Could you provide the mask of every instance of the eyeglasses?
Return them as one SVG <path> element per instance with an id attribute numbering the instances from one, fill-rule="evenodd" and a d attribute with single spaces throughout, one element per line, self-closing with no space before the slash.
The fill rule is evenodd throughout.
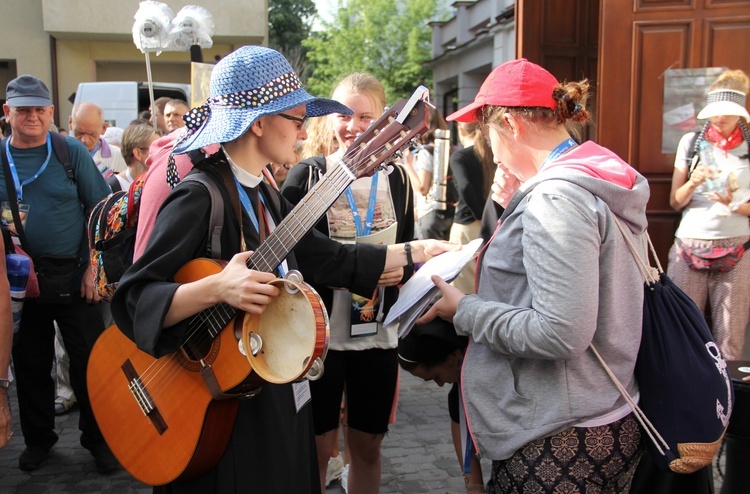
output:
<path id="1" fill-rule="evenodd" d="M 289 115 L 282 113 L 277 114 L 277 115 L 283 118 L 291 121 L 296 122 L 302 125 L 306 122 L 307 118 L 306 116 L 302 118 Z"/>

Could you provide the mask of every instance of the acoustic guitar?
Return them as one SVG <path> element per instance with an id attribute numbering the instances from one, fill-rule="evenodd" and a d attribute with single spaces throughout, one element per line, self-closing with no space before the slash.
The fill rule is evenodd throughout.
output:
<path id="1" fill-rule="evenodd" d="M 87 368 L 87 380 L 91 406 L 104 438 L 121 465 L 137 480 L 150 485 L 159 485 L 200 475 L 213 467 L 223 454 L 231 433 L 241 397 L 252 396 L 263 382 L 252 367 L 240 335 L 262 323 L 226 304 L 219 304 L 194 315 L 189 322 L 189 335 L 176 353 L 156 358 L 143 352 L 114 325 L 105 330 L 94 345 Z M 431 106 L 427 99 L 427 88 L 419 87 L 409 100 L 401 100 L 391 107 L 352 144 L 338 166 L 333 166 L 247 260 L 248 268 L 272 273 L 353 181 L 385 167 L 394 154 L 402 152 L 413 140 L 426 130 Z M 175 282 L 186 283 L 219 272 L 226 263 L 200 258 L 187 264 L 175 274 Z M 327 331 L 326 317 L 313 309 L 309 332 Z M 314 307 L 316 294 L 301 292 Z M 320 337 L 311 338 L 317 347 Z"/>

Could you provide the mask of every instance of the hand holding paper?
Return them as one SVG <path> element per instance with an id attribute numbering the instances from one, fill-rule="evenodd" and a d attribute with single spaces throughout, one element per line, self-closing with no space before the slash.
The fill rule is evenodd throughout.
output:
<path id="1" fill-rule="evenodd" d="M 421 324 L 428 322 L 436 317 L 452 322 L 457 309 L 458 304 L 465 295 L 461 290 L 452 286 L 437 275 L 434 275 L 430 278 L 442 295 L 434 305 L 421 317 L 414 322 Z"/>
<path id="2" fill-rule="evenodd" d="M 472 259 L 482 243 L 482 239 L 477 239 L 465 245 L 460 250 L 446 252 L 430 259 L 416 272 L 408 282 L 403 285 L 400 291 L 398 300 L 391 308 L 384 324 L 388 325 L 399 320 L 399 336 L 405 335 L 411 328 L 414 322 L 439 291 L 432 280 L 432 276 L 436 275 L 445 280 L 450 281 L 456 277 L 467 263 Z"/>

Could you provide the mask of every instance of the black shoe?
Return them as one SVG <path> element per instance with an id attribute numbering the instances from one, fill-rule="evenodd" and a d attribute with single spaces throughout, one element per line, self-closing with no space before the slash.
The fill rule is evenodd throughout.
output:
<path id="1" fill-rule="evenodd" d="M 47 458 L 50 448 L 45 446 L 28 446 L 22 453 L 19 458 L 19 468 L 24 471 L 32 471 L 41 467 Z"/>
<path id="2" fill-rule="evenodd" d="M 90 451 L 95 461 L 96 468 L 99 473 L 104 474 L 112 472 L 120 468 L 120 464 L 105 443 L 100 443 L 100 444 L 90 449 Z"/>

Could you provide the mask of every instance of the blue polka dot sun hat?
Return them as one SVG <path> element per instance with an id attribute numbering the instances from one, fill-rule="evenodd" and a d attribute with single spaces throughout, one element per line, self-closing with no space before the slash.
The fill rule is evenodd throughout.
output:
<path id="1" fill-rule="evenodd" d="M 183 154 L 211 144 L 229 142 L 243 135 L 256 120 L 262 117 L 278 114 L 306 103 L 306 117 L 324 116 L 331 113 L 352 114 L 352 110 L 340 103 L 326 98 L 315 98 L 305 91 L 299 78 L 282 54 L 272 49 L 260 46 L 244 46 L 223 58 L 213 69 L 210 82 L 209 98 L 203 105 L 194 108 L 183 117 L 186 123 L 186 131 L 174 148 L 174 154 Z"/>

